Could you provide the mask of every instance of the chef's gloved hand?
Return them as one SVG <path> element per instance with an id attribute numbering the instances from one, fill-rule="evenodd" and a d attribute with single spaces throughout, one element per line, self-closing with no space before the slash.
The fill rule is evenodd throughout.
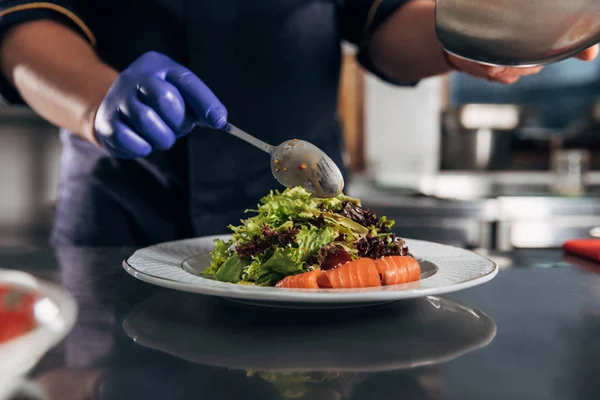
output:
<path id="1" fill-rule="evenodd" d="M 196 126 L 223 128 L 227 123 L 227 110 L 210 89 L 193 73 L 164 55 L 154 52 L 148 52 L 141 56 L 119 75 L 112 85 L 98 109 L 95 119 L 95 135 L 101 146 L 111 155 L 118 158 L 132 158 L 146 156 L 155 150 L 166 150 L 172 147 L 177 139 L 187 134 Z"/>

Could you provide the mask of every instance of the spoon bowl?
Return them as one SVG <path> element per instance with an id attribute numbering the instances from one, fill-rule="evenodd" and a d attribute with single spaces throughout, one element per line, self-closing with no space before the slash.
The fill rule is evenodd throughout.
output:
<path id="1" fill-rule="evenodd" d="M 344 185 L 343 175 L 337 166 L 329 156 L 316 146 L 306 141 L 296 139 L 288 140 L 277 146 L 273 146 L 258 139 L 229 123 L 223 130 L 249 143 L 271 155 L 271 170 L 277 181 L 287 188 L 301 186 L 317 197 L 327 198 L 336 196 L 342 192 Z"/>
<path id="2" fill-rule="evenodd" d="M 271 169 L 274 176 L 281 184 L 287 187 L 301 186 L 318 197 L 333 197 L 341 193 L 344 186 L 344 182 L 342 174 L 336 164 L 324 152 L 314 145 L 306 141 L 294 139 L 283 142 L 274 148 L 271 157 Z"/>

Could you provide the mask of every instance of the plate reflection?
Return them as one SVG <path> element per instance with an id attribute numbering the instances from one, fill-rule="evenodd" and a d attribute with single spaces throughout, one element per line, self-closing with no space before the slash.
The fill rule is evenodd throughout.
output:
<path id="1" fill-rule="evenodd" d="M 282 399 L 340 399 L 388 398 L 383 392 L 402 394 L 403 398 L 436 398 L 432 393 L 440 390 L 442 379 L 440 364 L 487 345 L 494 339 L 496 324 L 483 312 L 444 298 L 432 297 L 361 309 L 328 311 L 291 311 L 245 306 L 222 300 L 171 292 L 158 295 L 133 308 L 123 322 L 125 333 L 139 345 L 159 351 L 193 363 L 243 372 L 250 381 L 258 379 L 271 385 Z M 421 395 L 409 396 L 413 392 Z"/>

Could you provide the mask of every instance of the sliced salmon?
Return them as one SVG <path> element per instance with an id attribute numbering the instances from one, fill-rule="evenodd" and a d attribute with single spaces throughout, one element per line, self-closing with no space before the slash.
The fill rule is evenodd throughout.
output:
<path id="1" fill-rule="evenodd" d="M 321 269 L 317 268 L 315 270 L 298 274 L 288 276 L 278 282 L 275 286 L 279 288 L 291 288 L 312 289 L 316 289 L 320 288 L 318 281 L 319 277 L 324 273 Z"/>
<path id="2" fill-rule="evenodd" d="M 419 263 L 415 258 L 408 256 L 387 256 L 374 260 L 375 265 L 381 277 L 383 285 L 394 285 L 407 283 L 416 281 L 420 279 L 421 269 Z"/>
<path id="3" fill-rule="evenodd" d="M 289 276 L 278 282 L 275 286 L 279 288 L 313 289 L 324 288 L 332 288 L 336 289 L 376 287 L 384 285 L 397 285 L 420 280 L 421 269 L 417 260 L 410 256 L 387 256 L 377 259 L 363 258 L 345 263 L 333 269 L 323 270 L 319 268 L 311 271 Z"/>
<path id="4" fill-rule="evenodd" d="M 374 287 L 381 286 L 381 280 L 377 269 L 373 260 L 368 258 L 360 258 L 360 259 L 348 262 L 335 268 L 325 271 L 324 274 L 328 282 L 321 277 L 320 282 L 322 287 L 326 285 L 335 289 L 340 288 L 355 288 Z"/>

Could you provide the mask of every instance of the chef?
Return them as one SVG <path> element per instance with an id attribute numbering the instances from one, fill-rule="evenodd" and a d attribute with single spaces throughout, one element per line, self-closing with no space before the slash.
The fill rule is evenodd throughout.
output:
<path id="1" fill-rule="evenodd" d="M 537 73 L 541 68 L 512 69 L 494 68 L 458 59 L 444 52 L 437 41 L 434 23 L 435 1 L 429 0 L 173 0 L 0 0 L 1 70 L 0 93 L 7 104 L 24 104 L 60 128 L 63 146 L 56 215 L 52 236 L 53 245 L 146 245 L 169 240 L 226 232 L 226 226 L 243 218 L 243 210 L 252 206 L 271 189 L 279 187 L 271 174 L 267 156 L 259 150 L 219 130 L 229 121 L 266 141 L 276 144 L 291 138 L 305 139 L 319 146 L 342 168 L 342 139 L 336 114 L 342 39 L 356 45 L 361 66 L 388 83 L 413 87 L 421 79 L 455 70 L 495 82 L 512 83 L 524 75 Z M 597 56 L 596 46 L 577 56 L 586 61 Z"/>

